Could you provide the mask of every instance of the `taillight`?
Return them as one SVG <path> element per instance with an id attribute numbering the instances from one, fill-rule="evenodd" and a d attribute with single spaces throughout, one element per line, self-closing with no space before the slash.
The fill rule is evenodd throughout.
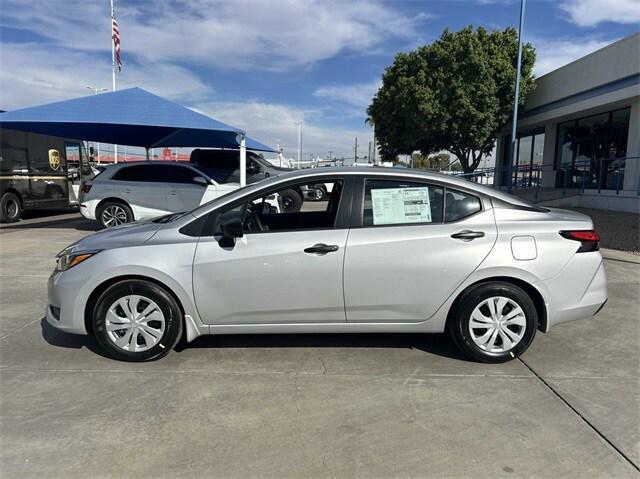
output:
<path id="1" fill-rule="evenodd" d="M 599 250 L 599 245 L 600 237 L 596 230 L 567 230 L 565 231 L 560 231 L 560 235 L 570 240 L 579 241 L 581 245 L 576 252 L 590 252 Z"/>
<path id="2" fill-rule="evenodd" d="M 92 187 L 92 184 L 83 184 L 82 187 L 82 192 L 86 194 L 87 193 L 89 193 Z"/>

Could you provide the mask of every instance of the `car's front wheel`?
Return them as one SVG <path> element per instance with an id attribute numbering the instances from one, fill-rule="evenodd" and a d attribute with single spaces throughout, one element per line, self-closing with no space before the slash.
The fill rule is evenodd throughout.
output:
<path id="1" fill-rule="evenodd" d="M 180 308 L 172 296 L 163 288 L 151 282 L 140 280 L 124 280 L 110 286 L 98 299 L 93 312 L 93 328 L 97 341 L 107 354 L 117 359 L 128 361 L 146 361 L 159 358 L 167 354 L 177 343 L 181 337 L 183 328 Z"/>
<path id="2" fill-rule="evenodd" d="M 469 358 L 478 361 L 492 363 L 506 362 L 519 356 L 529 347 L 535 335 L 538 322 L 537 312 L 534 303 L 526 292 L 513 284 L 502 282 L 491 282 L 478 285 L 465 293 L 459 302 L 449 322 L 449 332 L 459 349 Z"/>

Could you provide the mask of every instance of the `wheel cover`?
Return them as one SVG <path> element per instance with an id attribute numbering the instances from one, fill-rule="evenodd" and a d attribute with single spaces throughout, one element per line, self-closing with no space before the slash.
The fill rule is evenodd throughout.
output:
<path id="1" fill-rule="evenodd" d="M 476 306 L 469 319 L 469 331 L 474 344 L 484 351 L 494 353 L 503 353 L 511 350 L 520 343 L 525 333 L 527 324 L 524 312 L 520 306 L 512 299 L 501 296 L 494 296 L 484 300 Z"/>
<path id="2" fill-rule="evenodd" d="M 157 344 L 164 335 L 166 324 L 164 315 L 158 305 L 152 300 L 142 295 L 126 295 L 115 301 L 108 309 L 105 321 L 105 326 L 109 340 L 117 347 L 127 352 L 140 352 L 148 350 Z"/>
<path id="3" fill-rule="evenodd" d="M 282 199 L 282 204 L 283 208 L 285 211 L 290 209 L 292 208 L 294 203 L 292 199 L 288 196 L 284 196 Z"/>
<path id="4" fill-rule="evenodd" d="M 9 218 L 15 218 L 17 215 L 19 210 L 19 206 L 16 200 L 12 199 L 9 199 L 6 203 L 6 213 Z"/>
<path id="5" fill-rule="evenodd" d="M 111 227 L 127 223 L 127 214 L 126 210 L 122 207 L 117 205 L 111 205 L 104 209 L 102 215 L 103 222 L 106 227 Z"/>

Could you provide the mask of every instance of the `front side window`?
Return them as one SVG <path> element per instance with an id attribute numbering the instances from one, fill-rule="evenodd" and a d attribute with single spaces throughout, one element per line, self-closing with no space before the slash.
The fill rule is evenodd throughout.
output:
<path id="1" fill-rule="evenodd" d="M 194 184 L 193 178 L 200 176 L 199 173 L 185 166 L 177 165 L 162 165 L 155 168 L 160 168 L 159 176 L 165 177 L 167 182 L 171 183 Z"/>
<path id="2" fill-rule="evenodd" d="M 435 223 L 441 223 L 443 215 L 443 187 L 423 183 L 389 180 L 367 180 L 365 186 L 365 194 L 363 212 L 363 226 L 400 225 Z"/>
<path id="3" fill-rule="evenodd" d="M 288 186 L 276 191 L 273 191 L 266 195 L 262 194 L 253 198 L 246 202 L 220 214 L 217 223 L 216 232 L 221 231 L 219 226 L 228 216 L 241 215 L 244 233 L 256 233 L 307 230 L 329 229 L 335 226 L 342 191 L 343 180 L 331 180 L 325 183 L 305 183 Z M 317 188 L 322 188 L 324 195 L 318 195 Z"/>

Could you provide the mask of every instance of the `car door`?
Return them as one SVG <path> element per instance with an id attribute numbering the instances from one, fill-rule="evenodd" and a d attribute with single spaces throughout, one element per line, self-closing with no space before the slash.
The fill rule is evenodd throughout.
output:
<path id="1" fill-rule="evenodd" d="M 203 174 L 188 166 L 176 164 L 161 165 L 163 174 L 166 178 L 167 192 L 167 207 L 170 212 L 177 212 L 190 210 L 200 205 L 207 195 L 208 185 L 195 182 L 193 178 L 200 177 L 204 178 Z"/>
<path id="2" fill-rule="evenodd" d="M 478 195 L 412 179 L 383 179 L 372 177 L 366 179 L 360 190 L 361 198 L 356 228 L 350 230 L 344 267 L 345 308 L 348 322 L 421 322 L 431 317 L 461 283 L 473 272 L 489 253 L 496 240 L 497 231 L 492 210 L 485 208 L 482 198 Z"/>
<path id="3" fill-rule="evenodd" d="M 124 199 L 132 208 L 136 220 L 155 217 L 167 213 L 166 187 L 164 182 L 166 178 L 160 169 L 161 165 L 150 164 L 127 165 L 115 172 L 108 185 L 113 187 L 113 191 L 104 192 L 106 194 Z"/>
<path id="4" fill-rule="evenodd" d="M 265 191 L 216 213 L 199 240 L 193 263 L 193 285 L 196 304 L 201 318 L 208 324 L 276 324 L 345 322 L 342 272 L 348 229 L 348 219 L 341 211 L 349 206 L 344 189 L 332 197 L 334 201 L 321 204 L 304 204 L 300 212 L 282 213 L 272 206 L 267 206 L 268 198 L 284 187 L 275 190 Z M 244 237 L 236 239 L 234 247 L 221 247 L 218 225 L 223 216 L 243 210 Z M 267 211 L 258 213 L 263 230 L 252 225 L 256 204 Z M 344 184 L 344 179 L 334 179 L 336 183 Z"/>

